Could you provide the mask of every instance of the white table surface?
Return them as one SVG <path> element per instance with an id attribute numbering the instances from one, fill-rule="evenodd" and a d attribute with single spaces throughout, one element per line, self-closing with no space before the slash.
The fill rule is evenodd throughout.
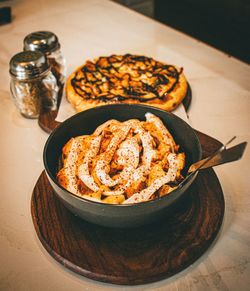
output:
<path id="1" fill-rule="evenodd" d="M 60 265 L 46 252 L 36 235 L 30 213 L 30 205 L 32 190 L 43 168 L 42 155 L 43 147 L 48 135 L 39 128 L 36 120 L 29 120 L 21 117 L 10 98 L 8 67 L 10 58 L 17 52 L 22 50 L 22 42 L 25 35 L 35 30 L 52 30 L 58 35 L 67 61 L 69 73 L 89 58 L 116 53 L 134 53 L 141 54 L 184 67 L 184 71 L 192 87 L 193 97 L 189 112 L 190 124 L 195 128 L 224 142 L 235 134 L 239 141 L 250 141 L 250 67 L 245 64 L 185 35 L 119 5 L 105 0 L 67 0 L 15 1 L 5 2 L 12 6 L 13 20 L 11 24 L 0 26 L 0 150 L 1 191 L 0 198 L 0 290 L 215 290 L 249 290 L 250 282 L 250 155 L 249 145 L 242 161 L 215 168 L 223 189 L 226 206 L 224 222 L 219 236 L 215 243 L 196 263 L 174 277 L 151 284 L 131 287 L 114 285 L 98 282 L 79 276 Z"/>

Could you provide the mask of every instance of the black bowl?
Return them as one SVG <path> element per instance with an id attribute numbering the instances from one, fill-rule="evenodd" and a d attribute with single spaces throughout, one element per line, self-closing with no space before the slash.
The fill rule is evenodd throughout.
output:
<path id="1" fill-rule="evenodd" d="M 63 147 L 70 138 L 85 134 L 92 134 L 96 127 L 101 124 L 110 119 L 115 119 L 122 121 L 134 118 L 145 120 L 145 113 L 150 112 L 161 118 L 173 136 L 176 142 L 186 154 L 186 169 L 194 162 L 198 161 L 201 157 L 202 153 L 200 143 L 193 129 L 185 122 L 174 114 L 149 106 L 141 105 L 115 104 L 98 107 L 84 111 L 73 116 L 62 123 L 51 133 L 45 145 L 43 157 L 46 173 L 52 187 L 59 198 L 68 209 L 78 216 L 90 222 L 104 226 L 113 227 L 134 227 L 153 222 L 169 212 L 174 204 L 182 197 L 195 178 L 195 175 L 189 179 L 186 179 L 182 186 L 165 196 L 146 202 L 135 204 L 125 204 L 117 205 L 94 202 L 80 197 L 71 193 L 58 184 L 56 177 L 58 169 L 58 165 Z"/>

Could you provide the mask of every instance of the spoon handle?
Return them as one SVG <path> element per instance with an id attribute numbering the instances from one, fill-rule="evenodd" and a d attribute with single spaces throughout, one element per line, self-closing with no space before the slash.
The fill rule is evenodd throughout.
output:
<path id="1" fill-rule="evenodd" d="M 248 142 L 244 142 L 227 149 L 223 146 L 215 155 L 210 158 L 207 158 L 200 161 L 190 166 L 188 173 L 192 173 L 198 170 L 203 169 L 204 169 L 222 164 L 238 160 L 241 158 L 245 150 L 247 143 Z"/>

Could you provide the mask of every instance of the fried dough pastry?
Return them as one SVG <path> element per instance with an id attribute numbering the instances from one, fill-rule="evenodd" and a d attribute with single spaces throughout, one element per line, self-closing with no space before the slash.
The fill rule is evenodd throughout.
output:
<path id="1" fill-rule="evenodd" d="M 183 180 L 182 171 L 185 165 L 185 152 L 179 152 L 179 147 L 174 140 L 171 134 L 161 120 L 156 116 L 150 113 L 145 113 L 146 120 L 144 121 L 133 119 L 122 122 L 115 120 L 108 121 L 98 127 L 93 134 L 71 138 L 65 145 L 62 150 L 62 167 L 58 173 L 57 177 L 59 184 L 69 191 L 84 198 L 94 201 L 103 203 L 120 204 L 127 204 L 143 202 L 156 198 L 156 197 L 166 195 L 175 189 L 178 184 Z"/>

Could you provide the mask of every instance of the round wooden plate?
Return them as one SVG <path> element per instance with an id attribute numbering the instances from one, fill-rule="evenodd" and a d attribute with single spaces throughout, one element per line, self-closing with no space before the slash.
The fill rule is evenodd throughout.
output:
<path id="1" fill-rule="evenodd" d="M 61 88 L 58 95 L 59 96 L 58 101 L 58 109 L 54 111 L 42 111 L 40 114 L 38 121 L 39 126 L 45 131 L 45 132 L 50 133 L 61 123 L 55 120 L 57 116 L 63 91 L 63 87 L 61 87 Z M 182 102 L 186 111 L 188 111 L 189 108 L 191 103 L 192 97 L 192 93 L 190 85 L 188 83 L 188 90 L 186 96 L 183 100 Z"/>
<path id="2" fill-rule="evenodd" d="M 185 198 L 163 219 L 154 224 L 132 229 L 117 229 L 107 228 L 91 224 L 75 216 L 65 208 L 54 193 L 49 183 L 44 170 L 36 183 L 33 193 L 31 203 L 31 211 L 35 229 L 40 240 L 45 248 L 56 260 L 69 269 L 79 274 L 92 279 L 117 284 L 132 285 L 149 283 L 172 276 L 189 266 L 207 250 L 216 237 L 222 223 L 224 212 L 224 199 L 221 187 L 216 175 L 212 168 L 199 173 L 195 182 L 188 192 Z M 220 146 L 219 142 L 204 134 L 197 132 L 203 147 L 204 158 Z"/>

